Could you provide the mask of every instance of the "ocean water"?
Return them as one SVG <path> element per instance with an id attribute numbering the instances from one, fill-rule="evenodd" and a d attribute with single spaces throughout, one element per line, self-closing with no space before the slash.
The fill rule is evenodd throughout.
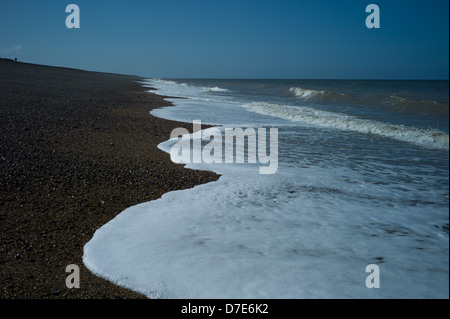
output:
<path id="1" fill-rule="evenodd" d="M 149 79 L 142 84 L 169 98 L 175 106 L 152 110 L 151 115 L 191 123 L 195 120 L 215 126 L 218 138 L 224 135 L 227 128 L 260 128 L 277 128 L 278 162 L 275 174 L 260 174 L 259 167 L 269 164 L 243 162 L 193 163 L 193 157 L 178 159 L 190 168 L 214 171 L 222 175 L 218 181 L 197 186 L 191 189 L 166 193 L 160 199 L 130 207 L 98 230 L 84 248 L 83 261 L 92 272 L 115 283 L 157 298 L 449 298 L 449 81 L 334 81 L 304 80 L 251 80 Z M 379 288 L 368 288 L 365 281 L 375 274 L 365 270 L 371 264 L 378 266 Z M 202 137 L 204 131 L 189 136 L 191 148 L 198 141 L 203 148 L 211 139 Z M 158 147 L 169 153 L 180 140 L 168 138 Z M 248 152 L 252 146 L 244 143 Z"/>

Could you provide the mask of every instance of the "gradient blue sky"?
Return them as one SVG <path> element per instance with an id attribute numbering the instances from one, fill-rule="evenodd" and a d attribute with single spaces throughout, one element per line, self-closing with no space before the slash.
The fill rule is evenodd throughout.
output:
<path id="1" fill-rule="evenodd" d="M 74 0 L 68 1 L 10 1 L 0 0 L 0 57 L 15 58 L 27 62 L 117 73 L 166 78 L 251 78 L 368 79 L 449 79 L 449 0 L 408 1 L 404 0 L 341 0 L 290 0 L 256 1 L 244 0 L 200 1 L 178 0 L 145 1 L 141 0 L 119 1 Z M 81 13 L 81 29 L 67 29 L 65 25 L 66 14 L 65 7 L 71 3 L 79 5 Z M 381 29 L 367 29 L 365 6 L 371 3 L 379 5 L 381 13 Z"/>

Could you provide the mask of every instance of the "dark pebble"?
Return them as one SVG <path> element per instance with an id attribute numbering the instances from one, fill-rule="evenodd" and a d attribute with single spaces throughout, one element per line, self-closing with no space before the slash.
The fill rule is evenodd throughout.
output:
<path id="1" fill-rule="evenodd" d="M 50 295 L 61 298 L 144 298 L 145 296 L 117 286 L 92 274 L 82 263 L 83 247 L 92 237 L 95 231 L 130 206 L 158 198 L 166 191 L 181 189 L 216 180 L 219 176 L 207 171 L 197 172 L 171 162 L 170 156 L 157 148 L 158 144 L 168 139 L 172 130 L 177 127 L 184 127 L 191 131 L 193 125 L 159 119 L 148 114 L 153 108 L 172 105 L 159 96 L 149 92 L 138 83 L 139 77 L 98 73 L 21 63 L 10 63 L 0 58 L 0 113 L 2 121 L 0 129 L 0 152 L 2 160 L 2 172 L 0 176 L 1 219 L 0 223 L 2 240 L 0 244 L 9 253 L 1 255 L 0 283 L 9 282 L 8 290 L 0 288 L 0 299 L 41 298 L 49 297 L 49 287 L 61 287 L 66 277 L 65 265 L 76 264 L 81 268 L 81 289 L 69 289 Z M 14 280 L 6 280 L 13 273 Z M 29 275 L 35 276 L 31 283 Z M 98 205 L 101 199 L 106 204 Z M 189 181 L 186 185 L 179 181 Z"/>

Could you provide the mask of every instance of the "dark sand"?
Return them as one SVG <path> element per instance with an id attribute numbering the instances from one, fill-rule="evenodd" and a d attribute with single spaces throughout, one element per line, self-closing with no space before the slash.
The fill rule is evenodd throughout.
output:
<path id="1" fill-rule="evenodd" d="M 192 187 L 219 178 L 215 173 L 190 170 L 171 162 L 168 154 L 157 149 L 157 144 L 168 139 L 173 128 L 182 126 L 192 131 L 192 124 L 167 121 L 149 115 L 151 108 L 171 105 L 160 96 L 147 92 L 137 83 L 138 77 L 91 72 L 21 63 L 0 59 L 0 152 L 1 156 L 0 193 L 0 298 L 146 298 L 141 295 L 115 285 L 92 274 L 82 263 L 83 247 L 92 237 L 95 231 L 125 209 L 133 205 L 159 198 L 164 192 Z M 70 264 L 77 264 L 80 268 L 80 289 L 68 289 L 65 285 L 67 274 L 64 269 Z"/>

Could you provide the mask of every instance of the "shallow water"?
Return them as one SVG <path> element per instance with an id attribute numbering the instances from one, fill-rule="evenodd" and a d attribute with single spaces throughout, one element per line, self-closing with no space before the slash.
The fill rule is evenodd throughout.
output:
<path id="1" fill-rule="evenodd" d="M 192 189 L 167 193 L 161 199 L 131 207 L 98 230 L 85 248 L 84 263 L 96 274 L 152 297 L 175 298 L 448 298 L 448 205 L 449 201 L 448 120 L 448 81 L 307 81 L 285 80 L 154 80 L 145 82 L 160 94 L 188 99 L 170 99 L 176 106 L 152 111 L 155 116 L 187 122 L 200 119 L 202 123 L 216 125 L 222 134 L 227 127 L 278 128 L 278 166 L 275 174 L 259 174 L 260 163 L 188 163 L 187 167 L 217 171 L 222 175 L 219 181 L 198 186 Z M 368 289 L 365 284 L 368 264 L 377 264 L 380 270 L 380 288 Z M 178 141 L 169 138 L 158 147 L 168 153 Z M 203 147 L 210 140 L 202 140 Z"/>

